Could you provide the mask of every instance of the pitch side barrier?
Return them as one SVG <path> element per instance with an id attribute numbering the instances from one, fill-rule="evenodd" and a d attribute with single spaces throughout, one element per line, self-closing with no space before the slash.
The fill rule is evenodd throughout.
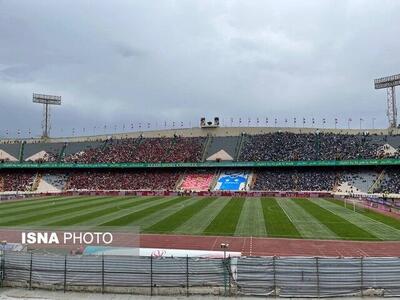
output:
<path id="1" fill-rule="evenodd" d="M 197 192 L 157 191 L 128 191 L 93 190 L 94 191 L 86 190 L 82 190 L 78 191 L 68 191 L 57 193 L 33 193 L 25 194 L 22 198 L 20 194 L 17 198 L 13 198 L 9 195 L 3 198 L 0 194 L 0 199 L 5 201 L 14 199 L 23 199 L 31 197 L 46 196 L 52 196 L 56 195 L 63 196 L 181 196 L 204 197 L 211 197 L 209 196 L 221 197 L 291 197 L 312 198 L 333 197 L 332 192 L 302 192 L 264 191 L 207 191 Z"/>
<path id="2" fill-rule="evenodd" d="M 41 163 L 29 162 L 6 162 L 0 163 L 0 169 L 130 169 L 153 168 L 249 168 L 272 167 L 335 167 L 358 166 L 392 166 L 400 165 L 400 159 L 357 159 L 355 160 L 326 160 L 304 161 L 267 161 L 247 162 L 227 161 L 201 162 L 169 163 L 86 163 L 66 163 L 60 162 L 56 163 L 52 162 Z"/>
<path id="3" fill-rule="evenodd" d="M 31 197 L 31 194 L 26 194 L 28 195 L 22 194 L 10 194 L 12 193 L 8 194 L 0 195 L 0 202 L 5 201 L 9 201 L 14 200 L 23 199 Z"/>
<path id="4" fill-rule="evenodd" d="M 400 200 L 397 194 L 395 198 L 386 195 L 380 194 L 374 194 L 356 193 L 347 195 L 345 194 L 333 194 L 334 198 L 339 199 L 349 205 L 349 207 L 357 207 L 365 209 L 371 209 L 377 211 L 381 213 L 386 213 L 397 218 L 400 218 Z"/>

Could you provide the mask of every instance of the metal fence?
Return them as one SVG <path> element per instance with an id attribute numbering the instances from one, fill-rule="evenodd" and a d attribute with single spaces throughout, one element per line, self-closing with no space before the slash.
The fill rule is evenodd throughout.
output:
<path id="1" fill-rule="evenodd" d="M 135 257 L 125 256 L 56 256 L 41 254 L 6 252 L 1 258 L 0 265 L 4 278 L 4 284 L 8 286 L 24 286 L 30 288 L 45 288 L 66 290 L 88 290 L 106 292 L 138 293 L 152 295 L 205 294 L 271 296 L 276 297 L 324 297 L 347 296 L 400 296 L 400 258 L 336 258 L 290 257 L 246 257 L 238 259 L 176 258 Z"/>
<path id="2" fill-rule="evenodd" d="M 286 257 L 282 258 L 270 257 L 268 258 L 247 258 L 238 260 L 237 270 L 237 280 L 238 292 L 245 295 L 254 295 L 290 297 L 323 297 L 346 296 L 400 296 L 400 258 L 322 258 Z"/>
<path id="3" fill-rule="evenodd" d="M 88 290 L 105 292 L 110 291 L 147 294 L 169 294 L 214 293 L 228 293 L 230 277 L 225 260 L 217 259 L 175 258 L 163 258 L 128 256 L 63 256 L 22 252 L 4 252 L 2 260 L 2 266 L 5 276 L 4 281 L 6 285 L 17 286 L 24 286 L 30 288 L 47 288 L 65 290 Z"/>

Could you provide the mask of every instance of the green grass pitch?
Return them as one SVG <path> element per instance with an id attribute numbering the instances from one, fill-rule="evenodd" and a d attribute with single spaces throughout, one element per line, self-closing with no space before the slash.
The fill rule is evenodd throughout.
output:
<path id="1" fill-rule="evenodd" d="M 94 227 L 111 226 L 128 227 L 139 226 L 142 233 L 214 235 L 322 239 L 355 240 L 400 240 L 400 220 L 392 218 L 374 211 L 357 207 L 355 213 L 351 204 L 346 207 L 342 201 L 330 199 L 259 198 L 195 197 L 138 197 L 73 196 L 69 197 L 54 197 L 40 198 L 22 201 L 0 203 L 0 227 L 10 227 L 19 226 L 27 228 L 38 226 L 60 227 L 65 226 L 89 226 Z"/>

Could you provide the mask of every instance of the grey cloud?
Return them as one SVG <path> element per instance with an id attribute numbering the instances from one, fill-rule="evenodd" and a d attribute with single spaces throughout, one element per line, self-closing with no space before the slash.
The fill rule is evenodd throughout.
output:
<path id="1" fill-rule="evenodd" d="M 0 136 L 4 135 L 1 128 L 18 127 L 34 128 L 40 132 L 41 109 L 30 102 L 31 92 L 55 93 L 63 96 L 63 106 L 53 110 L 53 133 L 60 134 L 73 127 L 88 128 L 110 124 L 148 122 L 181 121 L 196 123 L 200 116 L 218 116 L 222 119 L 256 117 L 282 120 L 294 117 L 340 118 L 342 126 L 346 127 L 348 117 L 369 119 L 376 118 L 375 125 L 386 126 L 384 91 L 373 91 L 372 80 L 377 77 L 400 72 L 400 41 L 392 37 L 400 36 L 399 2 L 395 0 L 375 1 L 281 1 L 277 2 L 255 1 L 113 1 L 112 5 L 107 1 L 54 1 L 2 0 L 0 6 Z"/>
<path id="2" fill-rule="evenodd" d="M 144 50 L 132 47 L 128 45 L 120 44 L 115 46 L 116 50 L 116 52 L 122 56 L 122 57 L 127 58 L 135 57 L 138 58 L 145 58 L 148 53 Z"/>

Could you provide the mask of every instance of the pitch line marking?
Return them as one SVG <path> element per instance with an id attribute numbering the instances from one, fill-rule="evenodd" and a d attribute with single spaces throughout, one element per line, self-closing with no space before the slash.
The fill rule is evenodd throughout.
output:
<path id="1" fill-rule="evenodd" d="M 283 207 L 279 205 L 279 201 L 276 197 L 274 198 L 285 214 L 291 223 L 294 225 L 292 218 L 289 216 L 284 207 Z"/>
<path id="2" fill-rule="evenodd" d="M 347 218 L 348 221 L 354 225 L 361 228 L 366 228 L 367 231 L 381 240 L 398 240 L 400 236 L 400 230 L 386 224 L 373 219 L 363 215 L 363 214 L 357 212 L 355 213 L 343 207 L 333 203 L 321 198 L 311 199 L 311 201 L 315 203 L 321 207 L 342 218 Z"/>

